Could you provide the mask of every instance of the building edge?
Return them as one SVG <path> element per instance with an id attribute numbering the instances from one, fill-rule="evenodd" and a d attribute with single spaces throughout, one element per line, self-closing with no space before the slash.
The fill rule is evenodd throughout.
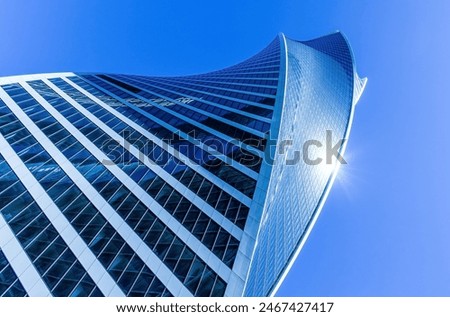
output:
<path id="1" fill-rule="evenodd" d="M 241 242 L 243 247 L 251 243 L 250 262 L 246 270 L 246 276 L 244 286 L 237 296 L 245 296 L 248 280 L 256 249 L 258 243 L 257 239 L 261 229 L 261 220 L 262 218 L 270 181 L 272 176 L 273 164 L 276 154 L 276 150 L 278 145 L 277 138 L 279 134 L 282 123 L 282 114 L 285 103 L 288 73 L 288 54 L 285 34 L 281 32 L 277 35 L 280 42 L 280 68 L 278 84 L 278 91 L 275 103 L 270 130 L 267 135 L 268 139 L 268 145 L 264 152 L 264 157 L 257 183 L 253 201 L 250 209 L 246 226 L 243 230 L 246 234 Z M 258 223 L 256 231 L 252 223 Z"/>
<path id="2" fill-rule="evenodd" d="M 281 272 L 274 285 L 267 295 L 271 297 L 275 296 L 280 287 L 284 281 L 290 270 L 298 257 L 310 234 L 316 222 L 322 211 L 331 189 L 337 176 L 340 166 L 339 160 L 337 161 L 317 206 L 309 223 L 308 224 L 304 233 L 293 252 L 285 267 Z M 360 78 L 357 72 L 355 59 L 354 57 L 354 53 L 348 40 L 344 34 L 340 31 L 329 34 L 330 35 L 338 33 L 344 40 L 351 57 L 353 72 L 353 87 L 352 96 L 353 94 L 351 109 L 349 115 L 348 122 L 341 147 L 339 150 L 340 155 L 343 156 L 347 147 L 348 140 L 353 122 L 354 114 L 356 105 L 360 98 L 366 86 L 368 80 L 367 77 Z"/>

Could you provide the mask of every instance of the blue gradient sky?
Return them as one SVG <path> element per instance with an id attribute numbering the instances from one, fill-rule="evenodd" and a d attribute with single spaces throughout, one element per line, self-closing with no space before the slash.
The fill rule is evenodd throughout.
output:
<path id="1" fill-rule="evenodd" d="M 255 1 L 230 0 L 224 1 L 130 1 L 124 2 L 86 0 L 66 1 L 33 1 L 15 0 L 2 2 L 0 13 L 0 76 L 61 71 L 92 71 L 156 75 L 190 74 L 218 69 L 241 61 L 263 48 L 281 31 L 293 39 L 307 39 L 339 30 L 345 33 L 353 47 L 360 75 L 369 77 L 369 82 L 357 108 L 346 157 L 349 164 L 342 167 L 321 215 L 308 241 L 278 294 L 286 296 L 333 296 L 450 295 L 450 187 L 449 183 L 450 107 L 450 5 L 448 1 L 338 1 Z"/>

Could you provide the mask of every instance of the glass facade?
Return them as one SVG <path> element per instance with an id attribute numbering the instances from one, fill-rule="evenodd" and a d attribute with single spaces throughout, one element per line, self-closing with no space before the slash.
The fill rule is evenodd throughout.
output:
<path id="1" fill-rule="evenodd" d="M 350 128 L 354 105 L 354 85 L 363 85 L 365 81 L 360 81 L 355 71 L 351 53 L 345 39 L 339 32 L 313 41 L 301 42 L 286 39 L 287 66 L 286 90 L 283 106 L 278 113 L 281 119 L 278 130 L 273 130 L 276 140 L 293 140 L 281 155 L 276 156 L 277 160 L 267 168 L 271 175 L 264 190 L 266 196 L 257 239 L 258 243 L 254 253 L 246 287 L 244 294 L 248 296 L 266 296 L 274 293 L 282 280 L 283 275 L 298 253 L 321 208 L 333 180 L 334 161 L 330 168 L 325 160 L 327 154 L 325 146 L 330 141 L 333 146 L 343 140 L 338 151 L 343 153 Z M 301 161 L 295 164 L 288 163 L 294 159 L 298 150 L 311 140 L 315 140 L 314 146 L 309 147 L 308 158 L 314 159 L 321 158 L 323 163 L 316 165 Z M 327 131 L 331 131 L 332 135 L 329 141 Z M 300 127 L 295 130 L 290 127 Z"/>
<path id="2" fill-rule="evenodd" d="M 264 50 L 240 64 L 207 74 L 179 77 L 155 77 L 89 73 L 85 74 L 61 73 L 0 78 L 0 296 L 264 296 L 272 294 L 298 252 L 319 212 L 333 179 L 333 168 L 328 170 L 299 161 L 294 164 L 286 164 L 306 140 L 325 140 L 325 131 L 333 131 L 333 141 L 347 138 L 354 107 L 366 82 L 357 76 L 349 46 L 341 33 L 302 43 L 290 40 L 281 34 Z M 286 150 L 280 146 L 287 140 L 291 146 Z M 318 149 L 311 156 L 321 155 Z M 18 266 L 19 258 L 26 263 Z M 345 144 L 338 151 L 344 152 Z"/>

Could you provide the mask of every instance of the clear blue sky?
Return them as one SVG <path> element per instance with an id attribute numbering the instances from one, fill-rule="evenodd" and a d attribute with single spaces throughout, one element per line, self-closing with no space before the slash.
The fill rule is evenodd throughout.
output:
<path id="1" fill-rule="evenodd" d="M 354 50 L 360 75 L 369 77 L 369 83 L 357 108 L 346 157 L 349 164 L 342 168 L 323 211 L 302 252 L 278 294 L 287 296 L 450 295 L 450 165 L 449 160 L 450 148 L 450 3 L 446 1 L 348 1 L 294 1 L 246 1 L 238 0 L 216 1 L 98 1 L 94 0 L 52 1 L 48 0 L 34 1 L 15 0 L 2 2 L 0 13 L 0 76 L 59 71 L 92 71 L 156 75 L 190 74 L 218 69 L 243 60 L 266 46 L 280 31 L 295 39 L 307 39 L 326 34 L 338 29 L 346 34 Z"/>

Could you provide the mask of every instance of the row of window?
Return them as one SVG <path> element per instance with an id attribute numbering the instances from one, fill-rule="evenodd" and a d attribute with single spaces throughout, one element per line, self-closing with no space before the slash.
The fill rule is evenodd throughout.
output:
<path id="1" fill-rule="evenodd" d="M 188 107 L 194 107 L 225 119 L 230 120 L 247 127 L 264 133 L 268 131 L 270 127 L 270 123 L 269 123 L 228 110 L 219 106 L 223 104 L 215 104 L 211 102 L 202 100 L 203 94 L 196 93 L 196 96 L 189 95 L 189 92 L 179 87 L 175 86 L 171 90 L 158 88 L 154 85 L 150 84 L 145 86 L 151 87 L 152 91 L 158 94 L 163 94 L 164 98 L 168 98 L 175 103 L 179 103 L 175 101 L 181 97 L 196 98 L 196 100 L 190 99 L 188 106 L 180 102 L 180 105 Z M 168 106 L 170 108 L 174 107 Z"/>
<path id="2" fill-rule="evenodd" d="M 239 64 L 217 71 L 218 72 L 231 72 L 235 73 L 236 72 L 251 71 L 256 69 L 260 69 L 271 66 L 278 66 L 279 64 L 280 56 L 279 52 L 277 52 L 272 54 L 266 55 L 259 58 L 252 58 Z"/>
<path id="3" fill-rule="evenodd" d="M 218 88 L 222 90 L 227 90 L 239 93 L 246 93 L 257 94 L 272 95 L 276 94 L 276 86 L 272 87 L 256 85 L 247 85 L 240 83 L 236 83 L 232 82 L 228 83 L 222 83 L 213 81 L 201 80 L 193 80 L 189 78 L 184 78 L 174 79 L 170 77 L 162 79 L 162 78 L 154 81 L 170 84 L 177 86 L 187 84 L 191 85 L 196 88 L 198 87 L 209 88 Z M 129 76 L 138 81 L 146 78 L 135 76 Z"/>
<path id="4" fill-rule="evenodd" d="M 187 79 L 191 79 L 194 83 L 196 80 L 208 82 L 234 83 L 241 83 L 247 85 L 276 86 L 278 82 L 278 77 L 276 77 L 277 72 L 270 72 L 265 76 L 261 76 L 257 78 L 250 76 L 245 76 L 245 74 L 239 74 L 235 77 L 231 74 L 223 75 L 223 76 L 210 73 L 200 75 L 180 76 L 170 78 L 175 80 L 180 79 L 184 80 Z M 153 80 L 157 80 L 160 78 L 165 78 L 167 77 L 147 76 L 141 76 L 135 75 L 134 77 L 141 79 L 152 78 Z M 257 73 L 258 76 L 261 73 Z M 254 73 L 251 75 L 255 75 Z"/>
<path id="5" fill-rule="evenodd" d="M 273 88 L 277 88 L 278 81 L 274 79 L 266 79 L 256 80 L 248 79 L 250 80 L 242 79 L 225 79 L 218 77 L 212 76 L 197 78 L 193 76 L 187 76 L 183 77 L 180 76 L 176 77 L 150 77 L 157 81 L 162 78 L 169 79 L 174 83 L 179 82 L 188 82 L 195 83 L 199 82 L 205 85 L 214 85 L 218 84 L 223 85 L 231 85 L 231 87 L 256 87 Z M 132 77 L 138 80 L 149 77 L 135 75 Z"/>
<path id="6" fill-rule="evenodd" d="M 23 286 L 19 280 L 15 272 L 14 272 L 1 249 L 0 250 L 0 297 L 21 297 L 28 296 Z"/>
<path id="7" fill-rule="evenodd" d="M 210 78 L 215 78 L 221 81 L 231 79 L 237 79 L 237 80 L 241 79 L 262 80 L 273 80 L 278 79 L 279 67 L 276 67 L 275 70 L 262 70 L 257 68 L 245 70 L 237 71 L 230 71 L 226 70 L 213 72 L 200 75 L 187 76 L 184 78 L 189 79 L 192 77 L 195 79 L 204 79 L 208 80 Z M 154 77 L 148 77 L 142 76 L 146 78 L 159 79 Z"/>
<path id="8" fill-rule="evenodd" d="M 221 78 L 225 79 L 232 78 L 240 79 L 247 78 L 251 78 L 256 80 L 265 79 L 269 78 L 272 79 L 278 78 L 279 71 L 271 71 L 269 72 L 260 72 L 240 73 L 227 73 L 229 72 L 220 75 L 220 79 Z M 207 75 L 202 75 L 204 76 L 208 76 L 209 78 L 209 74 L 210 74 L 215 77 L 219 77 L 219 75 L 215 72 L 213 73 L 208 73 Z"/>

